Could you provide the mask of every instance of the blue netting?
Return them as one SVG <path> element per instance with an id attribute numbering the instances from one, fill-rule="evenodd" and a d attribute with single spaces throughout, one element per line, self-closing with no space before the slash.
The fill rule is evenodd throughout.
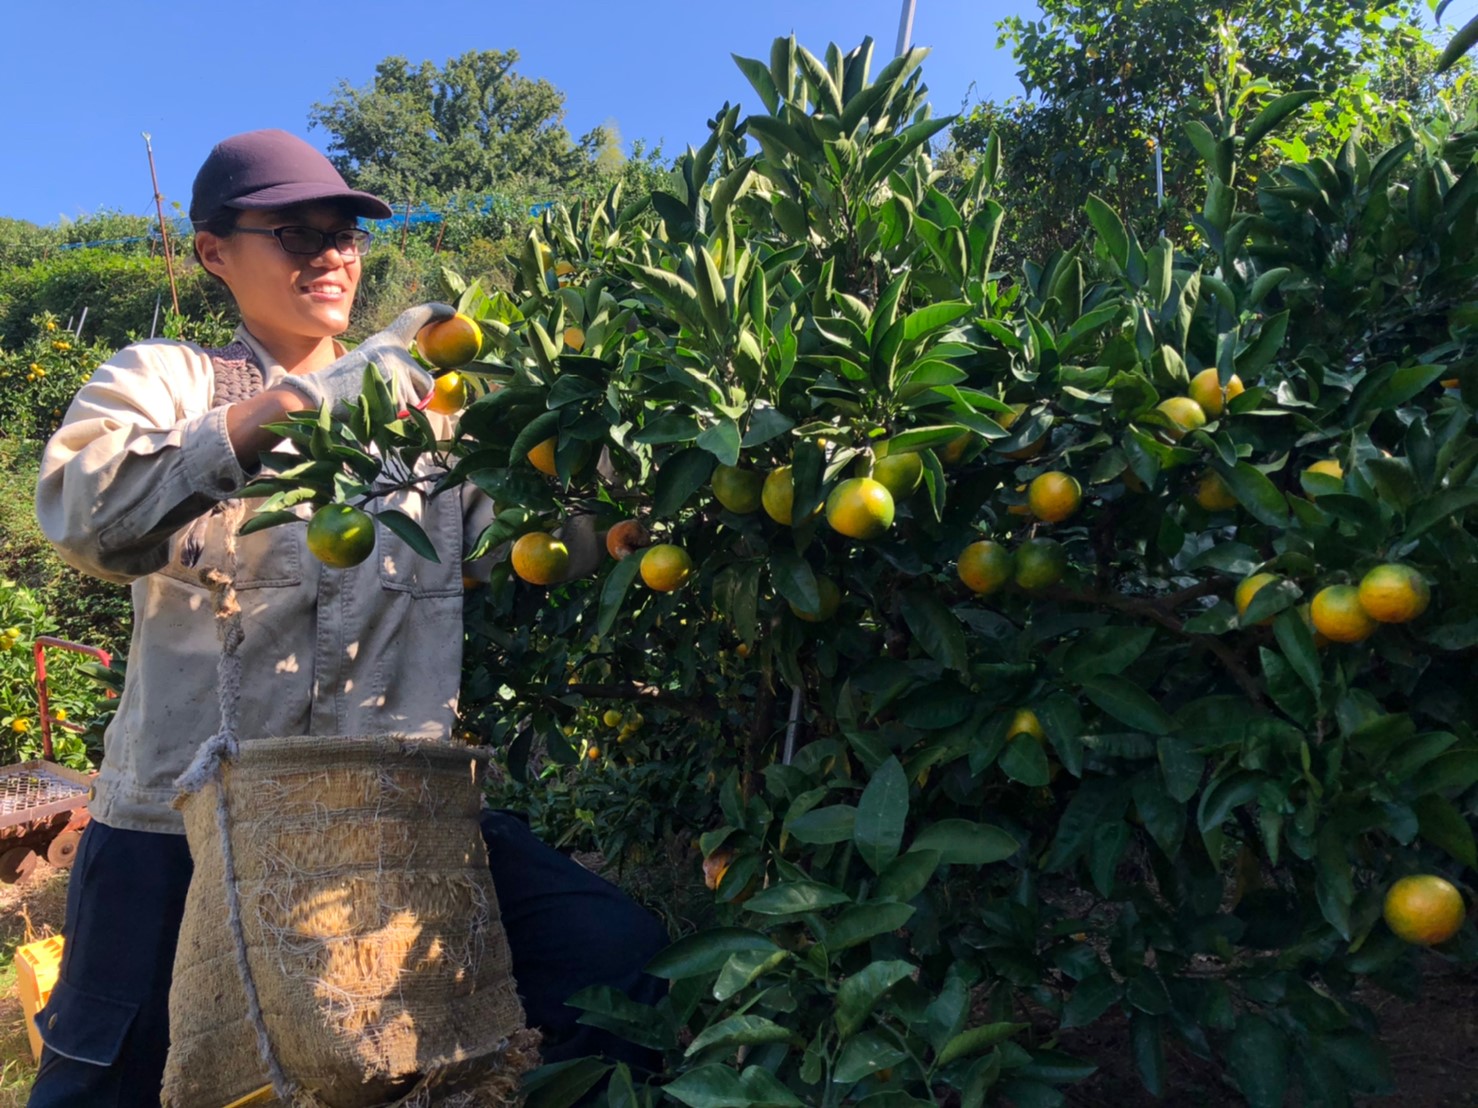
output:
<path id="1" fill-rule="evenodd" d="M 427 205 L 412 206 L 407 214 L 405 204 L 395 206 L 395 214 L 384 220 L 362 220 L 363 225 L 381 236 L 407 225 L 412 227 L 443 222 L 444 213 Z M 161 240 L 161 235 L 156 229 L 146 235 L 58 244 L 57 249 L 64 250 L 125 245 Z M 514 206 L 508 198 L 497 194 L 488 194 L 482 197 L 466 201 L 461 209 L 482 214 L 491 214 L 500 208 L 511 210 Z M 165 220 L 170 233 L 179 240 L 192 234 L 193 228 L 187 216 L 179 216 Z M 527 210 L 529 217 L 537 217 L 556 205 L 557 201 L 545 201 L 530 205 Z"/>

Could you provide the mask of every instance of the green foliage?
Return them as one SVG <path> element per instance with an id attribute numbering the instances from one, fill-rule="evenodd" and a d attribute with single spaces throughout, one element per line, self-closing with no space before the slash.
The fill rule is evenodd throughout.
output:
<path id="1" fill-rule="evenodd" d="M 0 217 L 0 264 L 7 267 L 25 265 L 47 259 L 65 244 L 107 242 L 112 252 L 133 255 L 150 255 L 151 246 L 147 239 L 153 229 L 157 228 L 157 219 L 106 209 L 74 220 L 63 219 L 52 225 L 40 226 L 26 221 Z"/>
<path id="2" fill-rule="evenodd" d="M 63 562 L 40 531 L 35 514 L 34 499 L 42 442 L 0 436 L 0 578 L 12 579 L 31 592 L 55 623 L 62 637 L 108 650 L 115 655 L 126 648 L 130 638 L 131 606 L 128 588 L 84 575 Z"/>
<path id="3" fill-rule="evenodd" d="M 47 260 L 0 270 L 0 348 L 13 350 L 31 337 L 31 318 L 47 311 L 62 321 L 79 319 L 86 308 L 83 339 L 116 349 L 138 338 L 148 338 L 158 306 L 161 321 L 172 305 L 164 259 L 127 254 L 108 248 L 75 250 L 54 254 Z M 185 254 L 177 257 L 177 283 L 183 319 L 208 324 L 233 310 L 228 293 Z"/>
<path id="4" fill-rule="evenodd" d="M 370 392 L 350 420 L 297 419 L 295 469 L 264 475 L 259 526 L 292 521 L 271 511 L 299 499 L 372 499 L 411 459 L 430 460 L 441 492 L 472 482 L 498 505 L 479 554 L 531 532 L 640 518 L 658 541 L 686 548 L 697 571 L 677 592 L 647 589 L 631 557 L 588 578 L 533 590 L 496 565 L 463 708 L 519 779 L 537 778 L 540 757 L 573 766 L 607 704 L 641 702 L 654 751 L 676 751 L 674 775 L 639 787 L 684 796 L 693 749 L 714 765 L 720 815 L 701 835 L 723 924 L 683 938 L 653 966 L 674 988 L 654 1010 L 596 988 L 575 998 L 587 1021 L 667 1053 L 667 1073 L 643 1085 L 618 1068 L 608 1102 L 632 1104 L 1057 1104 L 1094 1066 L 1058 1050 L 1058 1033 L 1125 1017 L 1145 1089 L 1164 1093 L 1167 1042 L 1218 1064 L 1251 1105 L 1342 1104 L 1391 1084 L 1362 983 L 1410 995 L 1418 963 L 1380 922 L 1382 894 L 1397 876 L 1472 867 L 1478 762 L 1472 658 L 1478 639 L 1474 403 L 1478 309 L 1475 135 L 1448 128 L 1269 168 L 1267 145 L 1292 133 L 1301 99 L 1233 64 L 1212 72 L 1203 115 L 1183 120 L 1203 188 L 1188 206 L 1196 250 L 1142 237 L 1116 204 L 1089 194 L 1082 236 L 1004 276 L 995 259 L 1011 193 L 997 147 L 962 180 L 934 167 L 917 51 L 871 73 L 871 45 L 817 56 L 782 38 L 766 61 L 736 59 L 765 109 L 746 118 L 727 105 L 663 191 L 548 215 L 524 242 L 513 296 L 449 278 L 489 341 L 469 374 L 482 385 L 448 440 Z M 1419 572 L 1436 598 L 1425 614 L 1351 645 L 1319 645 L 1299 601 L 1393 560 Z M 920 456 L 924 479 L 879 539 L 850 541 L 811 513 L 841 481 L 872 468 L 883 445 Z M 708 487 L 717 464 L 790 469 L 793 526 L 720 507 Z M 953 559 L 986 536 L 1016 551 L 1018 584 L 979 598 L 958 582 Z M 1189 432 L 1159 409 L 1205 370 L 1247 387 Z M 1055 524 L 1031 518 L 1024 486 L 1054 469 L 1081 482 L 1082 508 Z M 578 1062 L 543 1072 L 536 1104 L 568 1104 L 607 1068 Z M 1021 573 L 1023 551 L 1061 552 L 1066 576 L 1041 586 Z M 1219 477 L 1237 503 L 1212 511 L 1191 495 L 1205 472 Z M 1258 571 L 1274 576 L 1239 618 L 1232 590 Z M 535 472 L 526 452 L 553 436 L 557 477 Z M 1478 953 L 1471 922 L 1442 952 L 1469 961 Z M 833 618 L 815 621 L 825 576 L 842 594 Z M 1040 1014 L 1046 1034 L 1025 1035 L 1024 1010 Z M 1334 457 L 1340 477 L 1304 472 Z"/>
<path id="5" fill-rule="evenodd" d="M 0 433 L 13 438 L 47 439 L 57 427 L 73 396 L 97 366 L 111 354 L 111 349 L 95 342 L 85 342 L 61 327 L 52 313 L 44 312 L 30 319 L 30 335 L 14 349 L 0 349 Z"/>
<path id="6" fill-rule="evenodd" d="M 360 89 L 340 81 L 331 100 L 314 105 L 309 120 L 331 134 L 330 152 L 337 166 L 354 185 L 395 201 L 411 198 L 424 201 L 466 191 L 482 192 L 493 186 L 507 190 L 514 182 L 564 182 L 590 170 L 602 146 L 602 131 L 598 128 L 574 141 L 562 124 L 564 94 L 544 79 L 532 80 L 514 72 L 518 51 L 474 50 L 449 60 L 443 68 L 425 60 L 417 67 L 401 56 L 382 59 L 370 84 Z"/>
<path id="7" fill-rule="evenodd" d="M 34 593 L 11 580 L 0 578 L 0 765 L 42 757 L 42 740 L 33 649 L 36 637 L 56 633 L 58 627 Z M 90 724 L 97 712 L 99 691 L 90 671 L 97 667 L 80 654 L 50 648 L 46 653 L 48 705 L 52 720 L 82 726 Z M 92 769 L 100 750 L 101 727 L 87 726 L 86 732 L 76 732 L 53 722 L 52 740 L 55 758 L 63 764 L 85 771 Z"/>
<path id="8" fill-rule="evenodd" d="M 1163 229 L 1180 245 L 1190 245 L 1183 231 L 1198 199 L 1201 158 L 1184 131 L 1184 123 L 1215 111 L 1215 83 L 1228 71 L 1238 71 L 1249 87 L 1259 81 L 1279 90 L 1315 93 L 1299 124 L 1279 129 L 1288 151 L 1332 155 L 1357 130 L 1375 142 L 1396 141 L 1399 130 L 1440 108 L 1452 85 L 1435 77 L 1436 49 L 1421 32 L 1419 5 L 1409 0 L 1342 0 L 1338 3 L 1243 0 L 1217 7 L 1217 20 L 1208 24 L 1206 5 L 1192 0 L 1048 0 L 1039 19 L 1009 18 L 1001 23 L 1002 41 L 1011 45 L 1027 97 L 978 104 L 954 125 L 952 137 L 958 153 L 980 154 L 993 134 L 1009 154 L 1003 183 L 1027 211 L 1013 225 L 1011 253 L 1037 254 L 1068 245 L 1083 227 L 1068 214 L 1080 211 L 1090 191 L 1106 198 L 1139 234 L 1155 238 Z M 1270 145 L 1244 159 L 1250 183 L 1284 156 Z M 1156 205 L 1156 147 L 1163 155 L 1165 209 Z"/>

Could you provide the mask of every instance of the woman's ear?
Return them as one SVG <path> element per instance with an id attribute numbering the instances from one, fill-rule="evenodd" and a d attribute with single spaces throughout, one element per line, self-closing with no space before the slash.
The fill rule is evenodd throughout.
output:
<path id="1" fill-rule="evenodd" d="M 195 232 L 194 247 L 197 258 L 207 271 L 224 281 L 227 265 L 223 252 L 224 238 L 209 231 L 200 230 Z"/>

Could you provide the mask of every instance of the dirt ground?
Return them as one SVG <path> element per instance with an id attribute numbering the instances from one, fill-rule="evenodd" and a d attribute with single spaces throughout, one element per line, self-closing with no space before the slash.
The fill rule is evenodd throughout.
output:
<path id="1" fill-rule="evenodd" d="M 1478 973 L 1457 970 L 1433 956 L 1428 967 L 1422 999 L 1412 1004 L 1380 993 L 1367 1001 L 1379 1011 L 1399 1090 L 1393 1097 L 1364 1101 L 1361 1108 L 1478 1108 Z M 1064 1039 L 1068 1052 L 1096 1061 L 1101 1069 L 1088 1081 L 1065 1091 L 1072 1108 L 1235 1108 L 1245 1101 L 1221 1082 L 1215 1070 L 1182 1048 L 1169 1047 L 1167 1059 L 1172 1091 L 1158 1102 L 1145 1093 L 1134 1071 L 1126 1022 L 1106 1020 Z M 58 931 L 63 923 L 67 874 L 41 863 L 27 880 L 12 886 L 0 885 L 0 1108 L 23 1108 L 34 1070 L 17 994 L 13 958 L 16 945 Z"/>
<path id="2" fill-rule="evenodd" d="M 1379 991 L 1363 998 L 1379 1014 L 1383 1040 L 1390 1054 L 1397 1092 L 1387 1097 L 1360 1098 L 1360 1108 L 1459 1108 L 1478 1105 L 1478 973 L 1455 968 L 1433 955 L 1425 966 L 1421 999 L 1413 1004 Z M 1091 1079 L 1066 1091 L 1071 1108 L 1237 1108 L 1246 1104 L 1242 1096 L 1223 1083 L 1217 1071 L 1173 1039 L 1167 1039 L 1166 1054 L 1169 1093 L 1158 1101 L 1146 1094 L 1134 1069 L 1127 1020 L 1103 1019 L 1089 1028 L 1063 1036 L 1063 1050 L 1099 1063 L 1100 1069 Z"/>

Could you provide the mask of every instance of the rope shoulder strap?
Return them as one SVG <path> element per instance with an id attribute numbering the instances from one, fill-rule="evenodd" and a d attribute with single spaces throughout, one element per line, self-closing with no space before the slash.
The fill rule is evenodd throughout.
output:
<path id="1" fill-rule="evenodd" d="M 224 781 L 224 767 L 238 755 L 240 738 L 238 732 L 242 668 L 238 652 L 245 636 L 235 586 L 238 530 L 245 514 L 245 503 L 235 498 L 221 503 L 195 523 L 217 516 L 224 531 L 224 565 L 201 569 L 201 581 L 210 588 L 221 649 L 218 665 L 219 730 L 201 745 L 190 765 L 175 783 L 179 793 L 174 805 L 181 808 L 188 798 L 215 784 L 215 820 L 222 854 L 227 920 L 234 961 L 243 987 L 249 1021 L 256 1035 L 258 1053 L 270 1081 L 270 1088 L 281 1104 L 299 1108 L 323 1108 L 323 1101 L 288 1076 L 272 1043 L 248 953 Z M 240 342 L 209 351 L 215 373 L 214 408 L 236 403 L 262 391 L 265 377 L 250 348 Z M 428 1074 L 397 1104 L 397 1108 L 422 1108 L 429 1105 L 435 1078 Z"/>

